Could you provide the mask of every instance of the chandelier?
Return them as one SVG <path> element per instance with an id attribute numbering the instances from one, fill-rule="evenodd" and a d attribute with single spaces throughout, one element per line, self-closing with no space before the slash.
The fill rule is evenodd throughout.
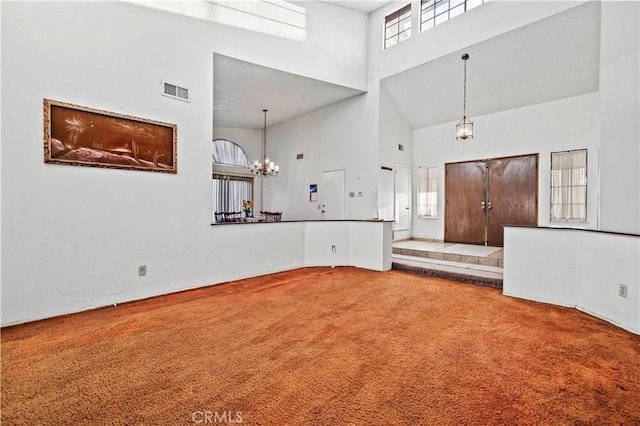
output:
<path id="1" fill-rule="evenodd" d="M 259 162 L 257 159 L 251 167 L 251 172 L 256 176 L 260 177 L 264 177 L 277 176 L 279 171 L 279 166 L 270 161 L 267 157 L 266 150 L 266 114 L 268 110 L 264 108 L 264 117 L 263 140 L 263 161 Z"/>
<path id="2" fill-rule="evenodd" d="M 473 124 L 466 116 L 466 62 L 468 58 L 469 60 L 469 55 L 465 53 L 462 55 L 462 59 L 464 62 L 464 90 L 463 113 L 463 118 L 456 126 L 456 139 L 462 139 L 473 138 Z"/>

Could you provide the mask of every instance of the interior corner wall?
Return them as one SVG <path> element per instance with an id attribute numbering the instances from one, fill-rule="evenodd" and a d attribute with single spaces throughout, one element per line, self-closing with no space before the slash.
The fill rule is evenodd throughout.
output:
<path id="1" fill-rule="evenodd" d="M 395 164 L 406 165 L 411 171 L 412 159 L 412 148 L 413 130 L 396 103 L 385 88 L 381 84 L 379 94 L 379 118 L 378 122 L 380 167 L 378 171 L 378 216 L 384 220 L 395 220 Z M 394 231 L 393 239 L 405 239 L 411 237 L 411 229 Z M 410 213 L 410 217 L 414 215 L 415 210 Z M 398 146 L 402 144 L 402 151 Z"/>
<path id="2" fill-rule="evenodd" d="M 600 197 L 601 209 L 601 229 L 611 231 L 634 233 L 640 233 L 640 89 L 639 85 L 640 67 L 639 45 L 640 41 L 640 2 L 604 1 L 602 5 L 600 76 L 600 113 L 602 118 L 601 135 L 600 176 L 601 193 Z"/>
<path id="3" fill-rule="evenodd" d="M 588 200 L 595 200 L 588 204 L 587 222 L 574 225 L 590 229 L 598 229 L 598 140 L 599 128 L 598 93 L 583 95 L 477 117 L 473 117 L 474 125 L 474 139 L 463 141 L 455 141 L 455 122 L 413 130 L 413 170 L 422 165 L 438 166 L 438 217 L 434 219 L 413 218 L 413 237 L 441 240 L 444 238 L 444 194 L 445 164 L 450 163 L 539 153 L 538 176 L 538 226 L 553 226 L 549 220 L 550 180 L 550 152 L 588 148 Z M 580 126 L 567 126 L 567 123 L 580 123 Z M 414 175 L 413 186 L 417 186 L 417 177 Z"/>
<path id="4" fill-rule="evenodd" d="M 286 247 L 304 247 L 295 236 L 281 236 L 267 253 L 250 242 L 265 237 L 259 227 L 211 227 L 211 164 L 213 69 L 213 53 L 217 52 L 286 71 L 322 79 L 335 84 L 364 86 L 366 79 L 366 54 L 348 56 L 355 47 L 343 43 L 346 31 L 336 35 L 326 34 L 321 24 L 338 18 L 352 31 L 365 52 L 366 17 L 329 4 L 307 4 L 309 22 L 307 42 L 288 40 L 122 2 L 2 2 L 1 52 L 2 84 L 2 216 L 1 325 L 14 324 L 266 273 L 303 266 L 304 256 L 279 256 Z M 43 97 L 104 110 L 177 124 L 178 132 L 177 156 L 178 174 L 171 174 L 46 164 L 43 160 Z M 191 102 L 184 102 L 161 96 L 163 79 L 190 89 Z M 139 265 L 147 266 L 147 276 L 138 277 Z"/>

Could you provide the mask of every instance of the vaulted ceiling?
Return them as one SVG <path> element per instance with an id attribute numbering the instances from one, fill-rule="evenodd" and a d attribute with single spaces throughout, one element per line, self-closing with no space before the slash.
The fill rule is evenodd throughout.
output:
<path id="1" fill-rule="evenodd" d="M 598 89 L 599 70 L 600 8 L 597 3 L 591 2 L 531 24 L 410 69 L 382 80 L 381 84 L 390 94 L 413 128 L 420 128 L 461 119 L 463 111 L 464 62 L 460 57 L 466 52 L 471 56 L 467 61 L 467 116 L 472 117 L 592 92 Z"/>
<path id="2" fill-rule="evenodd" d="M 467 115 L 472 117 L 592 92 L 598 90 L 599 68 L 600 6 L 597 2 L 590 2 L 558 14 L 386 78 L 381 81 L 382 86 L 395 101 L 413 129 L 461 119 L 462 114 L 463 92 L 463 53 L 469 53 L 467 64 Z M 277 123 L 361 93 L 360 91 L 258 65 L 221 55 L 214 55 L 214 126 L 261 128 L 263 123 L 263 108 L 269 108 L 268 125 Z"/>

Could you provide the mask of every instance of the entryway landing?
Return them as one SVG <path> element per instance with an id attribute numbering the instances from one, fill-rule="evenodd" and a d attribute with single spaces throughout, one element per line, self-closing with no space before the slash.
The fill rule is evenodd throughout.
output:
<path id="1" fill-rule="evenodd" d="M 498 247 L 453 243 L 415 240 L 402 240 L 393 243 L 392 268 L 428 276 L 438 277 L 498 288 L 502 288 L 503 268 L 503 249 Z"/>

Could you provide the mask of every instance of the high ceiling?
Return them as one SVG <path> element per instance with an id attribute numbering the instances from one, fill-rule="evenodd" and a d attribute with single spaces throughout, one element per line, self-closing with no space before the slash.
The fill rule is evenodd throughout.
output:
<path id="1" fill-rule="evenodd" d="M 263 109 L 268 109 L 267 118 L 269 126 L 362 93 L 362 91 L 317 80 L 250 63 L 215 53 L 214 60 L 214 107 L 213 118 L 215 127 L 262 128 L 264 121 Z"/>
<path id="2" fill-rule="evenodd" d="M 592 92 L 598 90 L 599 66 L 599 23 L 600 7 L 596 2 L 590 2 L 556 15 L 418 66 L 382 80 L 381 84 L 395 101 L 413 128 L 418 128 L 459 120 L 462 114 L 463 70 L 462 53 L 469 53 L 470 58 L 467 62 L 467 115 L 472 117 Z M 214 68 L 214 126 L 261 128 L 264 120 L 262 109 L 269 108 L 267 124 L 271 125 L 356 95 L 361 91 L 261 66 L 220 55 L 215 55 Z"/>
<path id="3" fill-rule="evenodd" d="M 418 66 L 385 79 L 381 83 L 395 101 L 414 129 L 462 119 L 463 110 L 464 61 L 460 57 L 466 52 L 471 56 L 467 61 L 467 116 L 472 117 L 592 92 L 598 90 L 599 66 L 599 5 L 592 2 L 556 15 Z"/>

